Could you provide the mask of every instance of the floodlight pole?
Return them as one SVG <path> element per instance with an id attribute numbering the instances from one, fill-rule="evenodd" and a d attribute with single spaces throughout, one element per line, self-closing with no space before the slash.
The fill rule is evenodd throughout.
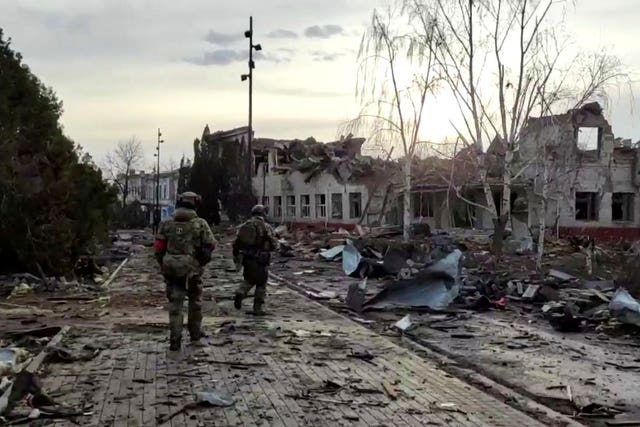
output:
<path id="1" fill-rule="evenodd" d="M 248 61 L 249 70 L 248 74 L 241 74 L 241 80 L 243 81 L 249 79 L 249 100 L 248 123 L 248 129 L 249 133 L 248 138 L 248 160 L 249 181 L 253 175 L 252 158 L 253 127 L 252 124 L 252 104 L 253 82 L 253 70 L 255 67 L 255 63 L 253 59 L 253 50 L 259 51 L 263 49 L 260 44 L 253 44 L 253 19 L 250 15 L 249 30 L 244 33 L 245 37 L 249 39 L 249 63 Z"/>
<path id="2" fill-rule="evenodd" d="M 252 125 L 252 103 L 253 81 L 253 69 L 255 66 L 253 59 L 253 52 L 254 48 L 253 43 L 253 19 L 250 15 L 249 28 L 249 95 L 248 118 L 248 126 L 249 130 L 248 141 L 249 175 L 249 179 L 251 179 L 253 172 L 252 158 L 253 154 L 252 149 L 253 136 Z"/>

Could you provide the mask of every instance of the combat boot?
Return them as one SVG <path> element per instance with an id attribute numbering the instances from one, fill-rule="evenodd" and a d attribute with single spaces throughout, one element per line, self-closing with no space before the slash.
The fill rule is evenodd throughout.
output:
<path id="1" fill-rule="evenodd" d="M 190 339 L 191 345 L 198 347 L 199 346 L 203 346 L 202 342 L 200 341 L 204 338 L 207 338 L 207 335 L 201 330 L 198 332 L 190 335 Z"/>
<path id="2" fill-rule="evenodd" d="M 240 310 L 242 306 L 242 302 L 243 296 L 241 293 L 237 292 L 235 295 L 234 300 L 234 307 L 238 310 Z"/>
<path id="3" fill-rule="evenodd" d="M 181 349 L 181 341 L 172 339 L 170 342 L 169 350 L 172 351 L 180 351 Z"/>
<path id="4" fill-rule="evenodd" d="M 267 314 L 263 309 L 261 304 L 254 304 L 252 314 L 255 316 L 264 316 Z"/>

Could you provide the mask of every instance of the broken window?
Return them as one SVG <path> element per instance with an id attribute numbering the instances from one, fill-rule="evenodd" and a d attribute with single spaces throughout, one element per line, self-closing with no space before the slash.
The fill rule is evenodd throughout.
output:
<path id="1" fill-rule="evenodd" d="M 286 157 L 283 151 L 281 150 L 276 150 L 275 153 L 275 165 L 276 167 L 285 165 L 287 164 Z"/>
<path id="2" fill-rule="evenodd" d="M 296 215 L 296 200 L 295 196 L 291 195 L 286 197 L 286 211 L 287 217 L 295 217 Z"/>
<path id="3" fill-rule="evenodd" d="M 326 209 L 326 195 L 324 194 L 316 194 L 315 197 L 315 201 L 316 217 L 319 218 L 326 218 L 327 214 Z"/>
<path id="4" fill-rule="evenodd" d="M 600 128 L 596 127 L 577 127 L 577 145 L 580 150 L 585 151 L 595 151 L 599 149 L 600 145 Z"/>
<path id="5" fill-rule="evenodd" d="M 414 218 L 419 218 L 421 217 L 430 218 L 434 216 L 434 197 L 432 193 L 412 193 L 412 209 Z"/>
<path id="6" fill-rule="evenodd" d="M 633 207 L 634 201 L 634 193 L 613 193 L 612 198 L 612 221 L 633 221 L 634 217 L 634 211 Z"/>
<path id="7" fill-rule="evenodd" d="M 575 197 L 575 220 L 594 221 L 598 220 L 598 192 L 576 192 Z"/>
<path id="8" fill-rule="evenodd" d="M 301 209 L 301 217 L 306 218 L 312 217 L 311 216 L 310 199 L 310 195 L 301 195 L 300 197 Z"/>
<path id="9" fill-rule="evenodd" d="M 254 175 L 260 175 L 260 172 L 266 174 L 268 163 L 268 152 L 258 152 L 254 151 Z"/>
<path id="10" fill-rule="evenodd" d="M 342 219 L 343 217 L 342 194 L 340 193 L 332 193 L 331 196 L 331 200 L 332 218 L 335 219 Z"/>
<path id="11" fill-rule="evenodd" d="M 350 218 L 360 218 L 361 214 L 362 201 L 362 197 L 360 192 L 356 192 L 354 193 L 349 193 L 349 206 Z"/>
<path id="12" fill-rule="evenodd" d="M 281 218 L 282 216 L 282 196 L 274 196 L 273 211 L 274 217 L 277 218 Z"/>

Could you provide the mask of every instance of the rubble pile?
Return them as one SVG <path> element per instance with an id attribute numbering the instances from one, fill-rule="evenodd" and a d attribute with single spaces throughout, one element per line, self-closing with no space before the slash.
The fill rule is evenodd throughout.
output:
<path id="1" fill-rule="evenodd" d="M 152 237 L 143 231 L 135 231 L 118 232 L 111 234 L 111 245 L 100 249 L 97 255 L 84 255 L 79 258 L 70 274 L 66 276 L 45 276 L 42 272 L 39 277 L 30 273 L 19 273 L 7 275 L 0 275 L 0 298 L 11 299 L 26 296 L 33 293 L 59 292 L 64 293 L 91 292 L 102 292 L 102 284 L 106 282 L 111 272 L 113 264 L 121 262 L 132 254 L 142 251 L 145 246 L 151 246 L 153 242 Z"/>
<path id="2" fill-rule="evenodd" d="M 585 260 L 591 254 L 601 270 L 614 277 L 616 272 L 611 263 L 618 257 L 628 256 L 633 245 L 622 244 L 605 248 L 597 246 L 593 241 L 578 238 L 548 243 L 547 259 L 551 260 L 544 274 L 535 270 L 534 254 L 531 248 L 519 248 L 506 256 L 498 267 L 489 252 L 490 233 L 459 229 L 429 232 L 416 236 L 409 242 L 401 242 L 401 227 L 356 227 L 351 232 L 344 229 L 322 231 L 309 229 L 289 230 L 282 224 L 275 229 L 280 242 L 280 263 L 286 263 L 289 258 L 341 263 L 344 275 L 361 280 L 349 287 L 344 303 L 353 311 L 407 309 L 488 311 L 505 309 L 539 316 L 560 332 L 598 331 L 612 332 L 622 327 L 640 327 L 640 303 L 629 293 L 612 280 L 605 280 L 592 274 L 590 281 L 549 266 L 564 265 L 584 270 Z M 365 290 L 371 279 L 380 279 L 383 285 L 378 293 L 367 299 Z"/>

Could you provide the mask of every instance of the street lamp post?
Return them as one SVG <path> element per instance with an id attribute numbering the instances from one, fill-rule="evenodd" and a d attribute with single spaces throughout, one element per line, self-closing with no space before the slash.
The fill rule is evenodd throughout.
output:
<path id="1" fill-rule="evenodd" d="M 252 141 L 253 137 L 252 120 L 252 101 L 253 79 L 253 70 L 255 67 L 255 63 L 253 59 L 253 51 L 261 51 L 262 49 L 261 44 L 253 44 L 253 19 L 250 15 L 249 30 L 244 33 L 245 37 L 249 39 L 249 60 L 248 64 L 249 70 L 248 74 L 241 74 L 241 81 L 249 80 L 249 97 L 248 120 L 249 135 L 248 136 L 248 177 L 250 181 L 253 174 L 252 161 Z"/>
<path id="2" fill-rule="evenodd" d="M 154 234 L 158 232 L 158 228 L 160 220 L 160 199 L 159 194 L 160 174 L 160 144 L 164 142 L 161 138 L 162 135 L 158 127 L 157 142 L 156 152 L 153 156 L 157 158 L 156 173 L 155 200 L 155 203 L 153 223 Z"/>

